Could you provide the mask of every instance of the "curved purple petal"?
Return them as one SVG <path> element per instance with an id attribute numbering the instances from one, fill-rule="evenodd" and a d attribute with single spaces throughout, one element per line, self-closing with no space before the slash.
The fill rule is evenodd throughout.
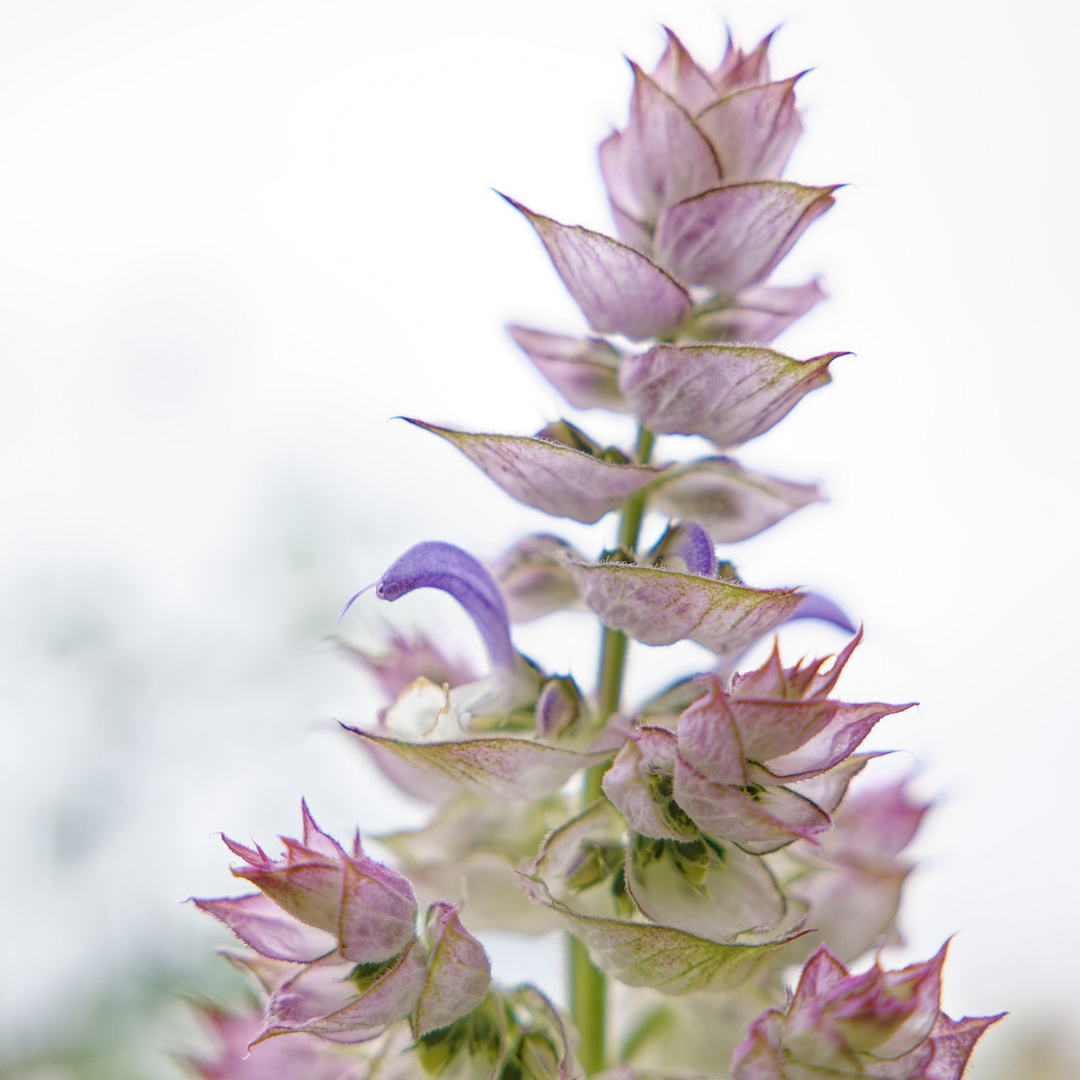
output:
<path id="1" fill-rule="evenodd" d="M 362 855 L 346 860 L 344 868 L 338 932 L 341 955 L 352 962 L 380 962 L 398 955 L 414 936 L 417 907 L 410 883 L 399 872 Z"/>
<path id="2" fill-rule="evenodd" d="M 547 739 L 560 737 L 570 731 L 587 712 L 587 707 L 579 689 L 571 676 L 550 678 L 544 685 L 537 699 L 535 708 L 536 728 L 540 736 Z"/>
<path id="3" fill-rule="evenodd" d="M 646 725 L 624 733 L 627 740 L 602 778 L 602 787 L 606 796 L 622 815 L 632 830 L 643 836 L 681 841 L 692 837 L 693 829 L 673 818 L 669 813 L 670 791 L 666 797 L 657 788 L 657 781 L 664 774 L 671 775 L 678 743 L 675 734 L 665 728 Z"/>
<path id="4" fill-rule="evenodd" d="M 913 703 L 894 705 L 879 703 L 852 704 L 844 703 L 832 703 L 834 707 L 827 724 L 798 748 L 767 760 L 765 765 L 773 775 L 786 779 L 803 779 L 827 771 L 840 763 L 856 749 L 880 720 L 913 707 Z"/>
<path id="5" fill-rule="evenodd" d="M 618 236 L 625 243 L 641 251 L 648 251 L 651 245 L 652 227 L 634 216 L 625 208 L 634 204 L 635 200 L 622 147 L 623 134 L 616 130 L 603 140 L 598 148 L 598 156 L 601 174 L 608 191 L 610 205 Z"/>
<path id="6" fill-rule="evenodd" d="M 809 800 L 783 788 L 768 788 L 753 797 L 738 787 L 715 782 L 692 765 L 680 754 L 676 760 L 674 775 L 674 794 L 677 802 L 702 830 L 718 837 L 729 839 L 751 854 L 764 854 L 778 849 L 798 839 L 812 839 L 814 834 L 828 828 L 831 823 L 829 816 Z"/>
<path id="7" fill-rule="evenodd" d="M 767 50 L 776 31 L 774 30 L 765 36 L 752 50 L 746 51 L 740 46 L 736 46 L 729 32 L 724 56 L 719 66 L 708 77 L 721 92 L 728 92 L 741 86 L 754 85 L 769 81 L 770 71 Z"/>
<path id="8" fill-rule="evenodd" d="M 376 586 L 376 593 L 381 599 L 393 601 L 418 588 L 436 588 L 453 596 L 472 618 L 482 637 L 493 665 L 513 670 L 517 663 L 517 655 L 510 638 L 509 621 L 501 592 L 486 568 L 470 554 L 452 544 L 439 541 L 427 541 L 415 545 L 400 556 L 382 576 Z"/>
<path id="9" fill-rule="evenodd" d="M 727 696 L 716 677 L 706 680 L 707 691 L 678 717 L 678 752 L 685 760 L 708 779 L 718 784 L 744 786 L 749 782 L 746 759 L 748 753 Z"/>
<path id="10" fill-rule="evenodd" d="M 868 762 L 888 752 L 869 752 L 860 754 L 852 754 L 830 770 L 807 779 L 784 782 L 784 787 L 809 800 L 830 815 L 839 807 L 844 800 L 851 781 L 862 772 Z M 832 842 L 839 833 L 836 829 L 828 834 L 827 840 Z M 833 859 L 834 853 L 829 850 L 829 857 Z M 875 848 L 875 855 L 880 855 Z"/>
<path id="11" fill-rule="evenodd" d="M 975 1045 L 988 1027 L 1005 1017 L 1005 1013 L 984 1017 L 967 1017 L 955 1022 L 942 1012 L 930 1033 L 930 1041 L 933 1047 L 933 1058 L 925 1075 L 927 1080 L 960 1080 Z"/>

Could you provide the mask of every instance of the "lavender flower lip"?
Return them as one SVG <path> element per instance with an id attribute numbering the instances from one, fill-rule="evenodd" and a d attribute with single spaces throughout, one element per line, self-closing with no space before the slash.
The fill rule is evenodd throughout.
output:
<path id="1" fill-rule="evenodd" d="M 459 602 L 476 624 L 494 667 L 513 670 L 517 663 L 517 654 L 510 639 L 509 619 L 501 592 L 490 573 L 476 558 L 454 545 L 440 541 L 426 541 L 413 546 L 395 560 L 378 581 L 354 594 L 346 604 L 341 614 L 345 613 L 359 596 L 374 587 L 380 600 L 394 601 L 419 588 L 433 588 L 446 592 Z"/>

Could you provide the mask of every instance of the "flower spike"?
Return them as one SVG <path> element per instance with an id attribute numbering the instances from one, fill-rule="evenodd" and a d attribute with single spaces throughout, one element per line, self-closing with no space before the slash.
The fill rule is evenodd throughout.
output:
<path id="1" fill-rule="evenodd" d="M 532 437 L 408 421 L 452 444 L 510 497 L 537 512 L 575 522 L 572 542 L 542 530 L 518 540 L 490 570 L 454 544 L 429 540 L 407 549 L 368 589 L 390 602 L 422 587 L 449 593 L 475 622 L 491 664 L 482 678 L 454 659 L 458 651 L 415 631 L 369 651 L 342 646 L 381 688 L 384 706 L 357 726 L 340 724 L 394 785 L 435 809 L 427 824 L 381 838 L 397 869 L 327 835 L 302 803 L 302 831 L 278 855 L 225 838 L 249 894 L 195 901 L 248 947 L 230 958 L 256 984 L 263 1016 L 208 1013 L 222 1053 L 189 1062 L 205 1080 L 417 1080 L 651 1080 L 689 1076 L 733 1080 L 960 1080 L 976 1041 L 998 1017 L 951 1019 L 939 1010 L 944 953 L 898 971 L 848 968 L 872 947 L 896 943 L 900 889 L 912 868 L 905 851 L 927 809 L 898 785 L 860 790 L 858 776 L 879 753 L 859 750 L 875 724 L 912 706 L 840 700 L 834 689 L 863 635 L 837 603 L 815 592 L 748 587 L 716 545 L 742 543 L 823 496 L 818 487 L 754 472 L 727 455 L 772 429 L 809 393 L 829 383 L 836 351 L 796 360 L 768 343 L 826 296 L 819 282 L 779 286 L 768 279 L 809 225 L 832 206 L 837 185 L 806 186 L 782 175 L 803 127 L 795 97 L 801 74 L 773 77 L 768 54 L 772 34 L 745 50 L 729 36 L 719 66 L 700 64 L 672 31 L 651 73 L 633 62 L 628 121 L 601 142 L 598 157 L 617 236 L 559 222 L 507 199 L 530 223 L 589 328 L 574 335 L 512 325 L 509 335 L 569 408 L 623 414 L 597 430 L 638 435 L 615 446 L 581 429 L 576 414 L 547 413 Z M 531 986 L 493 987 L 486 949 L 463 925 L 458 903 L 474 928 L 572 935 L 567 1018 Z M 556 672 L 547 672 L 515 650 L 509 625 L 573 610 L 602 624 L 596 689 L 578 683 L 592 657 L 567 635 Z M 806 618 L 828 621 L 853 635 L 838 655 L 783 665 L 778 648 L 754 671 L 735 670 L 747 650 L 786 621 Z M 633 702 L 645 649 L 691 642 L 709 651 L 707 670 Z M 803 962 L 798 988 L 784 994 L 784 972 Z M 584 529 L 618 513 L 594 544 Z"/>

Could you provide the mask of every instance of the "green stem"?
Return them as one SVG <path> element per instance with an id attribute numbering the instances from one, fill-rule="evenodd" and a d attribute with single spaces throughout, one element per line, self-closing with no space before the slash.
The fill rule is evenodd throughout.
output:
<path id="1" fill-rule="evenodd" d="M 577 1050 L 579 1061 L 587 1075 L 593 1075 L 605 1069 L 606 990 L 606 978 L 592 963 L 585 947 L 578 938 L 570 936 L 570 1001 L 571 1013 L 580 1034 L 580 1042 Z"/>
<path id="2" fill-rule="evenodd" d="M 646 502 L 645 492 L 639 492 L 628 499 L 624 505 L 620 522 L 618 541 L 621 548 L 631 555 L 635 553 Z M 642 426 L 638 432 L 636 450 L 636 456 L 640 464 L 649 464 L 655 442 L 655 437 L 650 430 Z"/>
<path id="3" fill-rule="evenodd" d="M 581 1064 L 588 1076 L 602 1071 L 606 1063 L 606 978 L 592 963 L 586 949 L 577 938 L 570 937 L 570 997 L 571 1013 L 581 1037 L 578 1053 Z M 598 713 L 605 720 L 619 709 L 628 642 L 624 632 L 603 628 L 598 695 Z M 623 508 L 618 537 L 619 546 L 631 556 L 635 555 L 647 497 L 642 493 L 628 499 Z M 596 766 L 586 773 L 584 799 L 586 805 L 602 795 L 602 778 L 605 766 Z M 641 426 L 638 433 L 636 452 L 639 463 L 647 464 L 651 456 L 655 439 L 651 431 Z"/>

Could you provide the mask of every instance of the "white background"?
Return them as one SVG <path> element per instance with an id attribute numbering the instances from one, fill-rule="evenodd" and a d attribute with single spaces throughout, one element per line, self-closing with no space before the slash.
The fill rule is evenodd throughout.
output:
<path id="1" fill-rule="evenodd" d="M 815 68 L 799 85 L 807 131 L 788 172 L 805 183 L 850 183 L 780 270 L 793 283 L 820 271 L 833 298 L 781 340 L 798 357 L 847 348 L 833 382 L 740 456 L 749 464 L 825 485 L 833 498 L 728 553 L 754 585 L 807 584 L 827 591 L 867 624 L 867 640 L 844 680 L 849 699 L 921 700 L 921 709 L 883 723 L 873 745 L 906 749 L 879 773 L 918 770 L 918 789 L 939 803 L 917 846 L 923 863 L 905 898 L 906 957 L 927 956 L 954 932 L 944 1003 L 954 1015 L 1014 1010 L 1014 1034 L 1079 1014 L 1076 845 L 1077 458 L 1075 65 L 1080 38 L 1075 5 L 779 0 L 730 1 L 550 0 L 546 3 L 122 2 L 33 2 L 0 4 L 0 703 L 3 725 L 0 800 L 6 847 L 0 906 L 0 1034 L 16 1043 L 72 1021 L 88 994 L 151 956 L 176 962 L 219 940 L 177 899 L 232 890 L 216 830 L 263 841 L 295 829 L 301 793 L 328 828 L 374 832 L 421 817 L 373 776 L 328 719 L 369 720 L 367 687 L 322 645 L 342 600 L 417 539 L 446 538 L 490 558 L 522 532 L 554 524 L 508 501 L 450 448 L 390 417 L 403 413 L 477 429 L 527 433 L 560 414 L 560 403 L 502 334 L 508 320 L 573 332 L 583 324 L 527 225 L 489 190 L 495 187 L 560 220 L 610 228 L 593 148 L 625 114 L 630 78 L 620 52 L 651 65 L 668 22 L 706 62 L 719 58 L 725 16 L 747 44 L 784 21 L 772 53 L 778 74 Z M 521 645 L 550 666 L 590 680 L 596 647 L 570 617 L 523 631 Z M 492 938 L 499 975 L 559 981 L 556 945 L 542 941 L 523 954 Z M 394 617 L 429 612 L 476 653 L 471 630 L 452 605 L 414 596 Z M 638 650 L 637 690 L 701 656 Z M 785 637 L 789 649 L 836 649 L 841 637 L 802 626 Z M 344 629 L 357 636 L 384 614 L 369 595 Z M 611 526 L 562 532 L 595 548 Z"/>

